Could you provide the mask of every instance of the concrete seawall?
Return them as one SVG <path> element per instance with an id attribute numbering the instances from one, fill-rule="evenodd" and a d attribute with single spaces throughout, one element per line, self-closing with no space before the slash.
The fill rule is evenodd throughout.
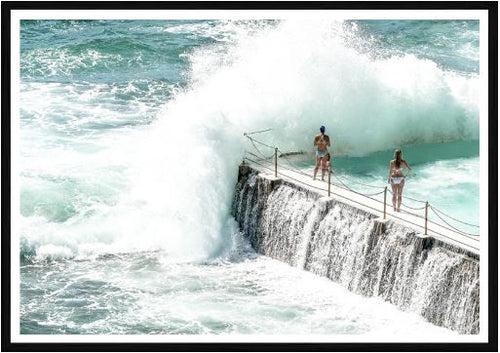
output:
<path id="1" fill-rule="evenodd" d="M 390 220 L 382 223 L 377 221 L 377 215 L 302 187 L 294 183 L 260 173 L 247 167 L 241 168 L 233 204 L 233 213 L 243 233 L 259 253 L 328 278 L 341 284 L 354 293 L 380 297 L 406 311 L 416 312 L 431 323 L 448 328 L 464 334 L 475 334 L 479 332 L 479 255 L 466 249 L 424 235 L 415 230 Z"/>

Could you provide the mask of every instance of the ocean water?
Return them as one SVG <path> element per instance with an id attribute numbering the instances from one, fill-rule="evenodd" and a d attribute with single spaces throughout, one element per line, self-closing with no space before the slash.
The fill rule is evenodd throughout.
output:
<path id="1" fill-rule="evenodd" d="M 148 21 L 95 21 L 21 21 L 21 59 L 20 184 L 21 334 L 290 334 L 359 335 L 383 332 L 387 335 L 421 337 L 451 335 L 455 333 L 428 323 L 413 313 L 401 312 L 379 299 L 360 297 L 331 282 L 256 254 L 239 234 L 230 212 L 238 166 L 248 151 L 256 152 L 242 133 L 271 128 L 255 137 L 284 151 L 312 151 L 312 139 L 321 124 L 333 140 L 335 174 L 360 192 L 370 190 L 362 184 L 384 185 L 393 148 L 400 148 L 413 170 L 404 195 L 426 201 L 455 218 L 474 225 L 479 219 L 479 23 L 475 21 Z M 309 172 L 312 160 L 301 158 L 291 162 Z M 478 233 L 478 228 L 452 223 L 467 232 Z"/>

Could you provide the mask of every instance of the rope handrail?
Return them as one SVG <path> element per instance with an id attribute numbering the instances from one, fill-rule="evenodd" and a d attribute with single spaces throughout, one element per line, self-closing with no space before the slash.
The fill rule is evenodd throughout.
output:
<path id="1" fill-rule="evenodd" d="M 476 237 L 480 235 L 478 234 L 474 234 L 466 232 L 465 232 L 454 227 L 444 220 L 435 210 L 432 206 L 429 206 L 430 208 L 438 218 L 451 228 L 451 230 L 453 230 L 465 236 L 471 236 Z M 433 223 L 435 223 L 434 221 Z M 445 226 L 444 228 L 446 228 Z"/>
<path id="2" fill-rule="evenodd" d="M 479 250 L 479 248 L 473 245 L 462 242 L 461 241 L 450 237 L 433 229 L 432 231 L 437 234 L 452 241 L 456 242 L 465 246 L 472 248 L 476 250 Z M 406 220 L 396 215 L 392 215 L 392 217 L 409 223 L 415 226 L 420 228 L 424 228 L 424 226 Z"/>
<path id="3" fill-rule="evenodd" d="M 362 206 L 373 210 L 378 212 L 381 211 L 377 209 L 368 205 L 362 203 L 353 199 L 347 197 L 343 195 L 340 195 L 336 193 L 332 192 L 332 194 L 343 198 L 357 204 L 362 205 Z M 327 189 L 322 188 L 306 183 L 305 182 L 287 175 L 283 175 L 282 173 L 278 172 L 279 175 L 282 175 L 301 184 L 303 184 L 316 189 L 324 191 L 327 191 Z M 258 162 L 252 160 L 248 158 L 246 158 L 246 159 L 263 167 L 264 168 L 272 171 L 272 168 L 270 168 Z"/>
<path id="4" fill-rule="evenodd" d="M 374 194 L 370 195 L 370 194 L 366 195 L 358 192 L 347 187 L 347 188 L 343 187 L 339 184 L 331 183 L 341 189 L 350 191 L 365 197 L 373 201 L 383 204 L 383 202 L 379 200 L 375 199 L 369 196 L 378 195 L 384 193 L 384 191 Z M 289 175 L 283 175 L 285 176 L 297 182 L 314 188 L 323 191 L 327 191 L 327 189 L 321 188 L 304 182 L 293 177 Z M 368 205 L 364 204 L 352 199 L 348 198 L 345 196 L 334 193 L 333 194 L 356 203 L 364 206 L 376 211 L 380 211 L 379 210 Z M 298 169 L 297 170 L 293 170 L 283 167 L 283 169 L 295 172 L 302 175 L 309 176 L 309 175 Z M 267 169 L 272 170 L 272 169 L 260 163 L 256 163 Z M 282 175 L 284 174 L 278 172 L 278 174 Z M 247 159 L 251 161 L 253 160 Z"/>
<path id="5" fill-rule="evenodd" d="M 369 194 L 364 194 L 357 191 L 351 188 L 344 183 L 339 179 L 335 173 L 332 173 L 332 174 L 346 189 L 359 195 L 365 196 L 367 197 L 371 195 Z M 371 196 L 375 195 L 377 195 L 380 193 L 376 193 Z M 384 191 L 380 192 L 383 193 Z"/>
<path id="6" fill-rule="evenodd" d="M 267 160 L 273 158 L 274 156 L 274 154 L 268 157 L 266 157 L 264 153 L 257 147 L 252 139 L 250 139 L 250 140 L 254 147 L 257 152 L 261 155 L 262 155 L 263 158 Z"/>
<path id="7" fill-rule="evenodd" d="M 260 130 L 247 133 L 245 131 L 244 136 L 246 136 L 256 134 L 262 133 L 270 131 L 272 131 L 272 129 L 271 128 L 267 128 L 269 129 Z"/>
<path id="8" fill-rule="evenodd" d="M 382 191 L 371 194 L 365 194 L 363 195 L 370 196 L 375 196 L 383 194 L 385 191 L 386 190 L 382 190 Z"/>
<path id="9" fill-rule="evenodd" d="M 322 191 L 327 191 L 327 189 L 312 185 L 288 175 L 285 175 L 279 172 L 277 173 L 280 175 L 282 175 L 297 182 L 311 187 Z M 273 169 L 263 164 L 253 160 L 249 158 L 244 158 L 249 161 L 257 164 L 263 167 L 264 168 L 272 171 Z M 348 199 L 359 204 L 362 204 L 357 201 Z M 289 170 L 290 169 L 284 168 L 285 169 Z M 336 194 L 339 196 L 341 196 L 341 195 Z M 346 197 L 342 196 L 343 197 L 347 199 Z"/>
<path id="10" fill-rule="evenodd" d="M 383 192 L 371 194 L 362 194 L 357 192 L 357 191 L 350 188 L 337 177 L 334 172 L 330 170 L 329 172 L 347 189 L 353 192 L 360 194 L 364 196 L 374 196 L 379 194 Z M 309 175 L 305 173 L 301 170 L 294 166 L 284 154 L 281 150 L 279 150 L 285 158 L 287 162 L 294 170 L 296 172 L 300 174 L 308 176 Z"/>
<path id="11" fill-rule="evenodd" d="M 261 157 L 251 152 L 247 151 L 244 151 L 248 154 L 258 159 L 259 160 L 264 161 L 268 161 L 274 156 L 268 157 Z"/>
<path id="12" fill-rule="evenodd" d="M 403 209 L 404 210 L 400 210 L 399 212 L 407 214 L 420 218 L 425 218 L 420 215 L 419 214 L 408 211 L 407 211 Z M 403 205 L 402 203 L 401 205 Z M 425 210 L 425 207 L 424 208 Z"/>
<path id="13" fill-rule="evenodd" d="M 290 171 L 296 172 L 298 174 L 306 176 L 310 176 L 309 175 L 299 170 L 290 169 L 286 167 L 283 167 L 283 169 Z M 309 185 L 315 188 L 325 191 L 328 191 L 325 189 L 323 189 L 310 184 L 305 183 L 301 181 L 298 182 L 301 182 L 303 184 Z M 332 185 L 334 185 L 340 187 L 340 186 L 341 185 L 332 183 Z M 291 177 L 290 177 L 291 179 L 296 180 L 298 179 Z"/>
<path id="14" fill-rule="evenodd" d="M 374 188 L 378 188 L 383 189 L 386 187 L 384 186 L 377 185 L 362 183 L 361 182 L 354 180 L 349 180 L 353 183 L 361 185 L 370 187 Z"/>
<path id="15" fill-rule="evenodd" d="M 274 150 L 275 148 L 275 146 L 271 146 L 260 141 L 253 138 L 249 136 L 245 132 L 244 136 L 246 137 L 254 143 L 254 142 L 264 146 L 270 148 Z"/>
<path id="16" fill-rule="evenodd" d="M 435 211 L 459 223 L 473 227 L 477 228 L 481 228 L 477 225 L 473 224 L 462 221 L 459 220 L 445 213 L 434 207 L 434 211 Z"/>
<path id="17" fill-rule="evenodd" d="M 412 207 L 402 202 L 401 205 L 407 208 L 417 211 L 423 210 L 427 207 L 426 206 L 415 208 L 416 207 Z"/>
<path id="18" fill-rule="evenodd" d="M 304 182 L 292 177 L 288 176 L 287 177 L 302 184 L 307 185 L 316 189 L 323 191 L 327 191 L 327 190 L 316 186 L 305 183 Z M 249 158 L 244 158 L 249 161 L 257 164 L 268 170 L 273 171 L 273 169 L 260 163 Z M 283 175 L 282 173 L 278 172 L 279 175 Z"/>
<path id="19" fill-rule="evenodd" d="M 333 171 L 329 171 L 340 183 L 340 184 L 344 186 L 344 189 L 366 197 L 371 198 L 370 196 L 375 196 L 384 193 L 384 189 L 383 191 L 371 194 L 364 194 L 357 191 L 351 188 L 341 181 L 336 175 Z M 305 173 L 291 164 L 291 162 L 285 156 L 285 160 L 286 159 L 288 164 L 292 167 L 294 171 L 302 175 L 309 176 L 309 175 Z M 339 186 L 339 184 L 331 183 L 334 185 Z M 373 200 L 378 201 L 378 200 L 373 199 Z M 279 152 L 283 153 L 282 151 Z"/>
<path id="20" fill-rule="evenodd" d="M 270 131 L 273 129 L 267 129 L 243 134 L 250 140 L 254 148 L 264 159 L 248 151 L 244 151 L 260 160 L 268 163 L 271 158 L 275 157 L 275 166 L 274 170 L 276 175 L 278 174 L 277 166 L 278 150 L 281 158 L 283 156 L 290 168 L 282 166 L 286 170 L 291 171 L 304 176 L 309 176 L 309 174 L 298 168 L 288 159 L 287 154 L 282 151 L 277 147 L 269 145 L 248 135 Z M 441 215 L 445 216 L 455 221 L 468 226 L 479 228 L 477 225 L 461 221 L 429 205 L 428 202 L 419 200 L 405 195 L 405 199 L 425 204 L 423 207 L 412 207 L 402 202 L 401 207 L 416 211 L 420 211 L 430 207 L 434 214 L 450 228 L 438 223 L 432 221 L 428 219 L 426 210 L 426 217 L 402 209 L 401 212 L 423 219 L 444 228 L 458 233 L 465 236 L 472 236 L 476 237 L 480 235 L 465 232 L 451 225 L 442 218 Z M 390 194 L 394 194 L 391 190 L 384 186 L 378 186 L 371 184 L 367 184 L 344 178 L 347 180 L 356 184 L 376 188 L 382 188 L 382 191 L 369 194 L 362 193 L 350 187 L 335 173 L 331 169 L 328 171 L 339 183 L 331 182 L 329 177 L 329 184 L 365 197 L 377 202 L 383 204 L 385 203 L 372 197 L 385 193 L 388 190 Z M 327 190 L 304 182 L 289 175 L 284 176 L 302 184 L 304 184 L 319 190 L 330 192 L 330 188 Z M 266 156 L 256 145 L 257 144 L 264 146 L 268 148 L 274 149 L 274 154 L 270 156 Z M 249 158 L 244 158 L 267 169 L 272 170 L 271 168 Z M 366 207 L 373 208 L 354 200 L 351 200 Z M 337 195 L 350 200 L 350 199 L 338 194 Z M 407 222 L 414 224 L 407 220 L 403 220 Z M 476 240 L 476 238 L 470 238 Z"/>
<path id="21" fill-rule="evenodd" d="M 424 203 L 425 205 L 426 201 L 418 200 L 405 195 L 405 198 L 411 200 L 415 202 Z M 392 191 L 391 190 L 387 190 L 391 193 L 392 195 Z"/>
<path id="22" fill-rule="evenodd" d="M 446 216 L 455 221 L 471 227 L 480 228 L 480 226 L 473 224 L 461 221 L 439 210 L 434 207 L 429 205 L 429 207 L 433 208 L 434 213 L 438 212 L 442 215 Z M 460 233 L 465 234 L 476 236 L 479 236 L 479 234 L 475 234 L 464 232 L 452 226 L 444 220 L 438 215 L 437 216 L 445 223 L 451 227 L 455 230 Z M 426 206 L 425 206 L 418 208 L 414 208 L 402 203 L 401 205 L 411 209 L 414 210 L 422 210 L 426 208 Z M 414 201 L 426 203 L 425 202 L 418 200 L 413 199 L 405 195 L 405 199 L 416 200 Z M 392 195 L 392 191 L 389 190 L 389 191 Z M 439 225 L 438 223 L 433 222 L 434 224 L 438 224 Z"/>

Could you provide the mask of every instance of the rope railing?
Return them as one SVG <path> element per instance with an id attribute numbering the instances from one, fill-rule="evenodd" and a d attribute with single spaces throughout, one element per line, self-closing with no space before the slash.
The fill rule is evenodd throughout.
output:
<path id="1" fill-rule="evenodd" d="M 477 225 L 465 222 L 452 217 L 453 216 L 448 215 L 443 212 L 439 210 L 434 207 L 433 206 L 434 211 L 436 211 L 441 214 L 459 223 L 473 227 L 478 228 L 480 227 Z"/>
<path id="2" fill-rule="evenodd" d="M 415 211 L 419 211 L 424 210 L 426 206 L 416 208 L 414 207 L 409 206 L 403 203 L 401 203 L 401 207 L 402 206 Z"/>
<path id="3" fill-rule="evenodd" d="M 412 199 L 408 197 L 405 194 L 405 200 L 408 199 L 409 199 L 412 201 L 421 202 L 419 203 L 424 203 L 424 206 L 420 207 L 414 207 L 410 206 L 405 203 L 402 202 L 401 205 L 402 206 L 407 208 L 413 210 L 417 211 L 424 210 L 426 206 L 425 205 L 425 201 L 423 201 Z M 393 192 L 390 190 L 388 190 L 389 193 L 393 195 Z"/>
<path id="4" fill-rule="evenodd" d="M 386 215 L 387 197 L 387 192 L 394 193 L 385 186 L 382 186 L 363 183 L 345 178 L 344 179 L 352 183 L 369 187 L 382 189 L 382 191 L 371 193 L 364 193 L 354 189 L 345 183 L 341 177 L 332 171 L 331 167 L 326 170 L 328 174 L 328 189 L 321 188 L 288 175 L 284 175 L 278 171 L 278 152 L 280 152 L 280 158 L 284 158 L 289 167 L 281 165 L 280 168 L 305 176 L 311 176 L 297 167 L 289 160 L 288 155 L 275 146 L 272 146 L 249 136 L 250 135 L 270 131 L 273 129 L 268 129 L 243 134 L 248 138 L 252 144 L 254 148 L 261 156 L 259 156 L 249 151 L 244 151 L 255 158 L 243 157 L 249 161 L 256 164 L 268 170 L 274 171 L 275 176 L 282 175 L 297 182 L 322 191 L 326 191 L 329 197 L 332 194 L 331 189 L 332 185 L 338 188 L 343 189 L 377 202 L 383 204 L 383 214 L 385 219 Z M 420 227 L 424 229 L 426 235 L 428 232 L 428 222 L 446 229 L 460 234 L 468 238 L 476 240 L 479 235 L 466 232 L 453 226 L 442 217 L 444 216 L 456 222 L 472 227 L 479 228 L 479 226 L 459 220 L 437 209 L 426 201 L 415 199 L 405 195 L 405 200 L 409 200 L 418 203 L 425 204 L 421 207 L 414 207 L 402 202 L 400 212 L 419 218 L 423 218 L 425 222 L 424 226 L 418 225 Z M 267 156 L 257 147 L 257 144 L 265 147 L 274 150 L 273 155 Z M 433 221 L 429 219 L 428 212 L 429 208 L 445 225 Z M 379 212 L 380 210 L 338 194 L 334 194 Z M 274 156 L 274 169 L 259 162 L 268 163 Z M 414 225 L 417 224 L 406 219 L 403 219 L 393 214 L 392 217 L 399 219 Z M 404 209 L 415 211 L 420 211 L 425 210 L 425 217 L 418 214 Z M 384 202 L 373 197 L 384 194 Z M 445 237 L 446 236 L 433 229 L 433 232 Z M 332 181 L 330 176 L 333 176 L 337 182 Z"/>
<path id="5" fill-rule="evenodd" d="M 251 140 L 252 144 L 253 144 L 256 151 L 259 152 L 260 155 L 266 160 L 270 159 L 274 157 L 274 153 L 268 157 L 266 157 L 266 156 L 255 144 L 253 140 Z"/>
<path id="6" fill-rule="evenodd" d="M 320 187 L 309 184 L 301 180 L 295 178 L 289 175 L 281 174 L 283 173 L 278 172 L 277 174 L 283 176 L 296 182 L 321 191 L 327 191 L 329 190 Z M 351 198 L 346 197 L 346 196 L 335 193 L 331 194 L 336 195 L 352 202 L 355 203 L 362 205 L 367 208 L 371 209 L 375 211 L 379 211 L 378 209 L 361 203 Z M 244 158 L 249 161 L 257 164 L 261 166 L 265 169 L 273 171 L 273 169 L 261 163 L 248 158 Z"/>
<path id="7" fill-rule="evenodd" d="M 245 136 L 256 134 L 262 133 L 270 131 L 272 131 L 272 129 L 271 128 L 267 128 L 269 129 L 260 130 L 247 133 L 244 133 L 244 137 Z"/>
<path id="8" fill-rule="evenodd" d="M 402 209 L 401 211 L 401 208 L 399 212 L 402 213 L 410 215 L 417 217 L 422 218 L 422 216 L 420 214 L 409 211 Z M 426 207 L 425 206 L 421 209 L 424 210 L 425 210 Z"/>
<path id="9" fill-rule="evenodd" d="M 463 242 L 457 239 L 452 238 L 436 230 L 433 230 L 433 232 L 441 236 L 442 237 L 465 246 L 468 246 L 476 250 L 478 250 L 480 249 L 476 246 L 469 244 Z M 414 223 L 415 222 L 408 221 L 396 215 L 392 215 L 393 218 L 410 223 L 411 224 L 416 227 L 423 228 L 425 227 L 420 224 Z"/>
<path id="10" fill-rule="evenodd" d="M 332 175 L 339 181 L 340 185 L 344 186 L 345 189 L 364 196 L 375 196 L 380 194 L 384 192 L 385 191 L 377 192 L 379 193 L 366 194 L 360 193 L 357 191 L 347 186 L 331 169 L 327 171 Z M 284 157 L 287 162 L 293 169 L 293 171 L 306 176 L 310 176 L 309 175 L 296 167 L 290 162 L 285 153 L 280 150 L 279 150 Z M 334 184 L 335 186 L 335 183 L 331 183 Z"/>
<path id="11" fill-rule="evenodd" d="M 458 229 L 455 227 L 454 227 L 447 222 L 437 213 L 435 208 L 431 206 L 430 207 L 430 208 L 436 216 L 440 219 L 449 227 L 453 230 L 465 236 L 477 236 L 476 234 L 468 233 Z"/>
<path id="12" fill-rule="evenodd" d="M 426 201 L 424 201 L 416 199 L 410 197 L 405 195 L 405 199 L 411 200 L 412 201 L 421 203 L 425 204 Z M 388 190 L 391 194 L 392 194 L 392 191 Z"/>
<path id="13" fill-rule="evenodd" d="M 383 190 L 382 191 L 370 194 L 364 194 L 362 195 L 371 196 L 375 196 L 380 195 L 386 192 L 387 191 Z"/>
<path id="14" fill-rule="evenodd" d="M 362 183 L 358 181 L 354 180 L 350 180 L 350 182 L 356 184 L 365 186 L 375 188 L 384 189 L 384 186 L 370 184 Z"/>
<path id="15" fill-rule="evenodd" d="M 271 146 L 255 139 L 249 136 L 250 135 L 246 133 L 243 135 L 247 137 L 247 138 L 253 142 L 254 142 L 267 147 L 272 149 L 276 148 L 275 146 Z"/>
<path id="16" fill-rule="evenodd" d="M 332 172 L 334 171 L 328 170 L 329 174 L 334 176 L 338 180 L 340 184 L 336 184 L 336 183 L 330 181 L 329 184 L 334 185 L 341 188 L 366 197 L 371 198 L 371 196 L 375 196 L 384 193 L 384 191 L 379 192 L 370 194 L 365 194 L 358 192 L 358 191 L 351 188 L 344 183 L 340 179 L 336 177 L 336 174 Z M 306 173 L 292 165 L 288 160 L 288 158 L 285 158 L 292 168 L 293 169 L 289 169 L 285 167 L 284 169 L 293 171 L 297 173 L 305 176 L 309 176 L 310 175 Z M 372 199 L 372 200 L 381 202 L 375 199 Z"/>
<path id="17" fill-rule="evenodd" d="M 298 179 L 294 178 L 290 176 L 285 176 L 288 178 L 297 182 L 311 187 L 315 189 L 323 191 L 327 191 L 327 189 L 308 184 Z M 253 160 L 249 158 L 245 158 L 245 160 L 247 160 L 258 165 L 259 165 L 265 169 L 272 171 L 274 171 L 274 169 L 267 166 L 257 161 Z M 282 173 L 278 172 L 278 175 L 283 175 Z"/>

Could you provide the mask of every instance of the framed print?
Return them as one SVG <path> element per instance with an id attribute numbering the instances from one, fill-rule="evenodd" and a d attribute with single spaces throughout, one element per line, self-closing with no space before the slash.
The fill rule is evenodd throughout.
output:
<path id="1" fill-rule="evenodd" d="M 497 350 L 497 100 L 497 2 L 6 2 L 2 5 L 2 350 L 87 351 L 320 351 Z"/>

